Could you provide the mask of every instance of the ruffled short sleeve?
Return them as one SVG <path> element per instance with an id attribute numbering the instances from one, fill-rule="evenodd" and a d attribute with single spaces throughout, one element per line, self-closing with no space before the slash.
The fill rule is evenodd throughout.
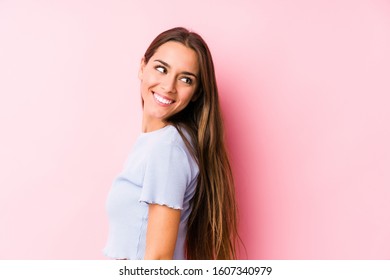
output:
<path id="1" fill-rule="evenodd" d="M 162 143 L 155 147 L 151 152 L 146 165 L 140 200 L 138 201 L 150 204 L 155 204 L 164 205 L 174 209 L 183 209 L 183 201 L 187 186 L 191 183 L 191 170 L 187 153 L 178 145 L 171 143 Z"/>

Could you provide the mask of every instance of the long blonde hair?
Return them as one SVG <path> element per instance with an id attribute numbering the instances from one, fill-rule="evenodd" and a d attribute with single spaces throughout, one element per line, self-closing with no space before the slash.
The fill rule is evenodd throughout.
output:
<path id="1" fill-rule="evenodd" d="M 218 96 L 218 92 L 212 56 L 206 43 L 198 34 L 181 27 L 177 27 L 163 32 L 154 39 L 145 53 L 144 57 L 146 64 L 159 47 L 169 41 L 179 42 L 195 51 L 198 57 L 200 82 L 195 93 L 196 99 L 180 112 L 166 120 L 175 126 L 194 155 L 198 163 L 200 172 L 198 178 L 196 190 L 192 202 L 192 209 L 189 218 L 186 245 L 186 251 L 187 259 L 237 259 L 236 249 L 238 237 L 237 222 L 237 209 L 235 197 L 234 180 L 225 145 L 223 124 Z M 183 127 L 189 132 L 193 145 L 190 145 L 180 128 Z"/>

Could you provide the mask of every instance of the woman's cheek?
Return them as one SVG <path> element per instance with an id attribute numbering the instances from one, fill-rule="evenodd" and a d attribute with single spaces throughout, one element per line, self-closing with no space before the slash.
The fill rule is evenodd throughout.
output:
<path id="1" fill-rule="evenodd" d="M 146 83 L 150 85 L 152 85 L 158 83 L 159 79 L 158 75 L 152 73 L 152 74 L 147 75 L 146 79 Z"/>

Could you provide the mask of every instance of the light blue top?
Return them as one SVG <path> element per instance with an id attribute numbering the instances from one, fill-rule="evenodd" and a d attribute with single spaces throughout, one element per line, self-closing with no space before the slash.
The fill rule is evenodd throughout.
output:
<path id="1" fill-rule="evenodd" d="M 175 127 L 169 125 L 161 129 L 147 133 L 142 133 L 137 140 L 132 151 L 128 157 L 123 170 L 114 181 L 108 196 L 106 205 L 109 221 L 109 234 L 104 253 L 107 257 L 115 259 L 143 259 L 145 252 L 146 234 L 148 218 L 148 204 L 158 204 L 181 210 L 181 215 L 177 241 L 173 259 L 185 259 L 185 253 L 184 249 L 187 229 L 187 223 L 191 208 L 190 201 L 194 194 L 199 171 L 198 166 L 188 150 L 183 140 Z M 183 130 L 188 140 L 188 135 Z"/>

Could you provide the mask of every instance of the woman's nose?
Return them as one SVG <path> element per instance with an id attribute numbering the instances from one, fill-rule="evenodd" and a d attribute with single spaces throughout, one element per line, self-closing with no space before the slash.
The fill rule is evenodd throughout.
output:
<path id="1" fill-rule="evenodd" d="M 176 79 L 175 77 L 170 75 L 166 75 L 162 81 L 161 84 L 161 88 L 166 92 L 170 92 L 175 93 L 176 91 Z"/>

